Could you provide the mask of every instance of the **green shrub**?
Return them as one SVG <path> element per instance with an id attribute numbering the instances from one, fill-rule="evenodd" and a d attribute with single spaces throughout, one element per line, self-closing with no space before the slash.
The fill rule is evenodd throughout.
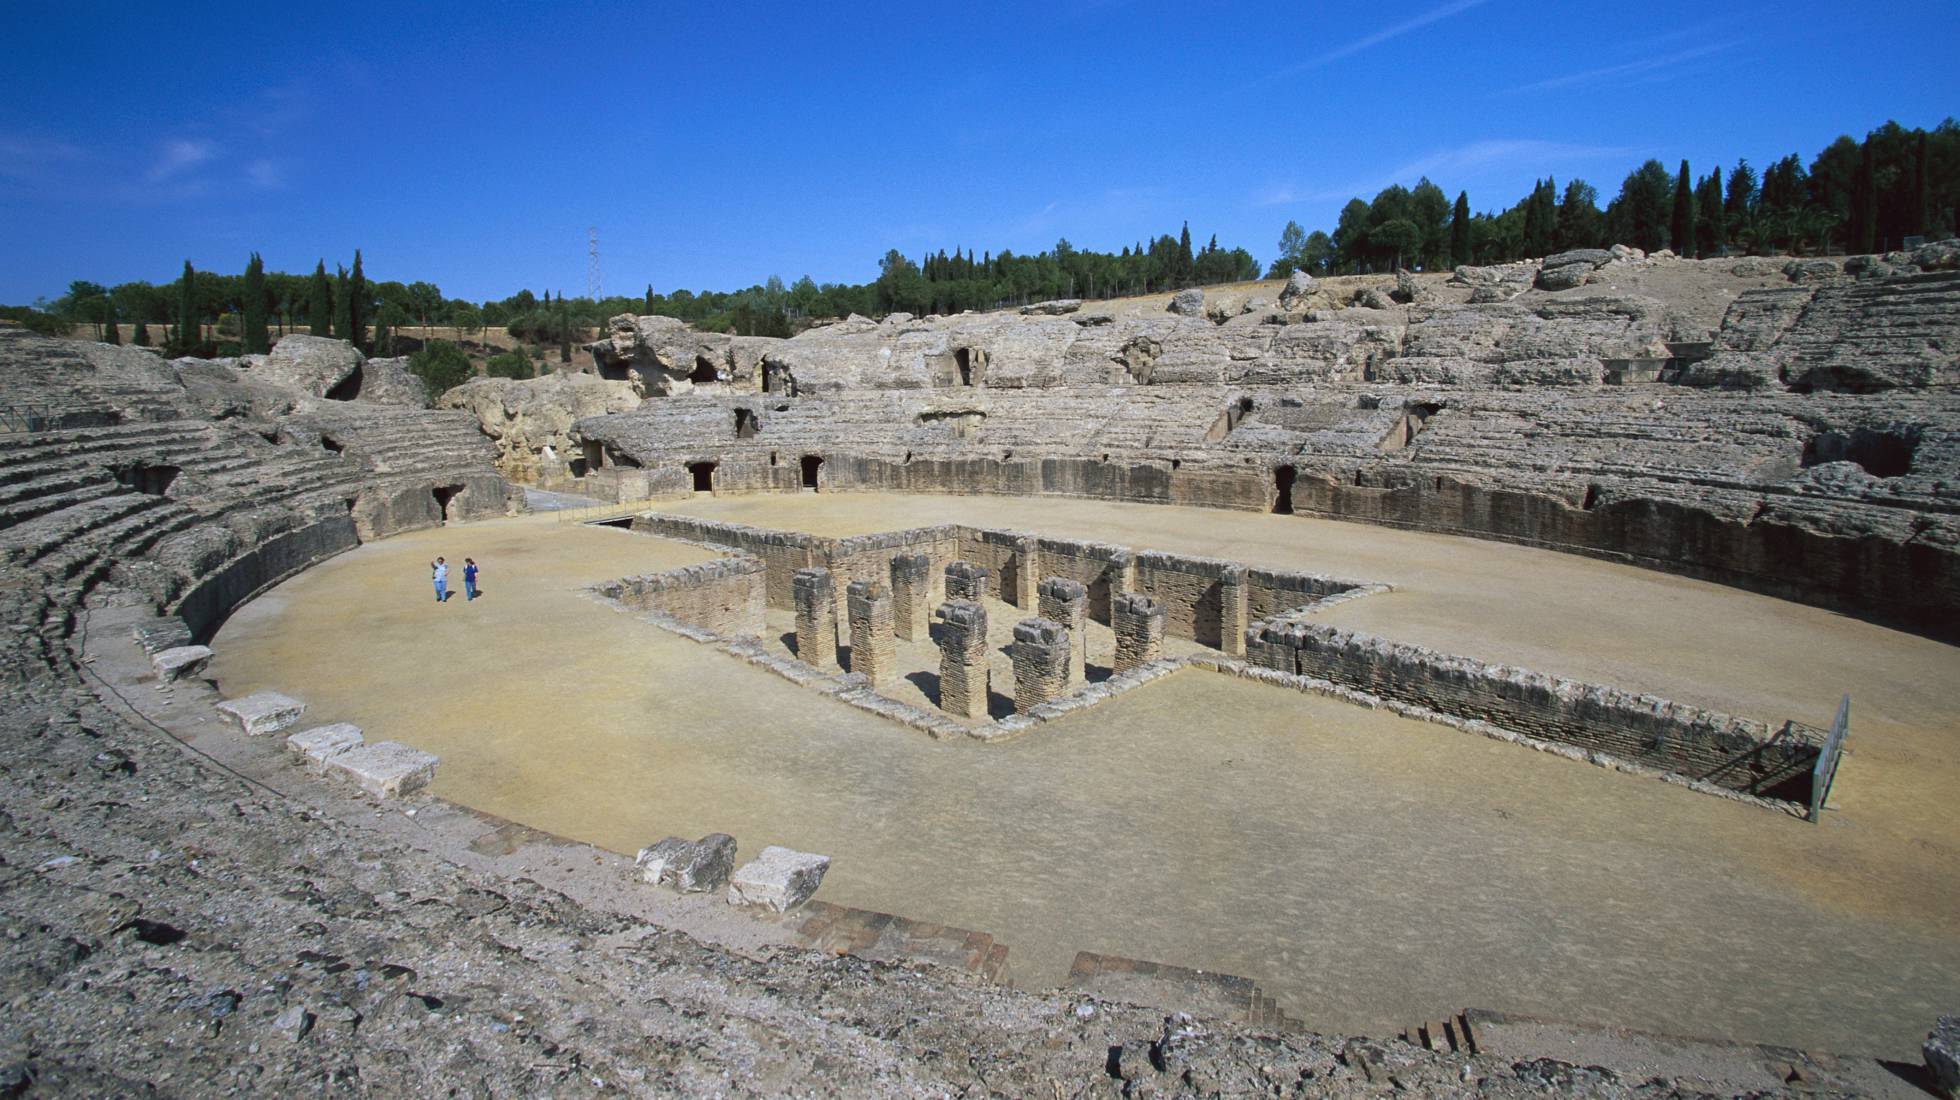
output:
<path id="1" fill-rule="evenodd" d="M 475 372 L 465 353 L 456 344 L 446 341 L 433 341 L 409 357 L 408 370 L 427 383 L 432 395 L 438 395 L 470 379 Z"/>
<path id="2" fill-rule="evenodd" d="M 53 314 L 29 307 L 0 306 L 0 317 L 17 322 L 32 332 L 44 336 L 67 336 L 72 326 L 68 321 Z"/>
<path id="3" fill-rule="evenodd" d="M 524 349 L 520 346 L 494 356 L 487 361 L 485 372 L 488 376 L 515 379 L 528 379 L 536 376 L 535 365 Z"/>

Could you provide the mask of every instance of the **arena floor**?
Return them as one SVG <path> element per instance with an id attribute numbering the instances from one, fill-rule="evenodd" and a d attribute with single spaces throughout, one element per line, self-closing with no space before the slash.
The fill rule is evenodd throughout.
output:
<path id="1" fill-rule="evenodd" d="M 346 721 L 442 755 L 437 794 L 556 833 L 627 853 L 663 835 L 732 832 L 748 854 L 771 842 L 835 856 L 823 898 L 986 931 L 1009 944 L 1017 983 L 1055 984 L 1083 949 L 1248 975 L 1309 1026 L 1381 1033 L 1468 1006 L 1906 1059 L 1960 984 L 1960 843 L 1955 842 L 1960 650 L 1841 616 L 1708 584 L 1547 551 L 1294 517 L 1058 499 L 813 494 L 694 499 L 670 510 L 833 536 L 955 520 L 1393 582 L 1399 590 L 1329 609 L 1326 621 L 1452 652 L 1639 690 L 1759 719 L 1827 722 L 1842 691 L 1854 695 L 1852 747 L 1823 825 L 1321 698 L 1194 671 L 1181 672 L 1005 745 L 934 741 L 651 627 L 581 594 L 583 584 L 714 557 L 695 547 L 538 516 L 419 532 L 364 546 L 301 575 L 239 610 L 216 638 L 212 672 L 228 695 L 272 687 L 307 700 L 309 721 Z M 485 597 L 435 604 L 426 563 L 436 554 L 483 564 Z"/>

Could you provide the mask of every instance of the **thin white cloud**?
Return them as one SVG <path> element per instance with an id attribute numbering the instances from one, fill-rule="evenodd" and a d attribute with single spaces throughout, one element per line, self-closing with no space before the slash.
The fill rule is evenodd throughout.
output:
<path id="1" fill-rule="evenodd" d="M 154 182 L 166 181 L 213 159 L 217 153 L 217 147 L 209 141 L 176 139 L 166 143 L 158 158 L 149 171 L 148 178 Z"/>
<path id="2" fill-rule="evenodd" d="M 267 159 L 260 159 L 250 162 L 246 167 L 246 178 L 251 185 L 264 189 L 277 189 L 285 183 L 283 170 L 277 162 Z"/>
<path id="3" fill-rule="evenodd" d="M 1562 89 L 1660 72 L 1697 59 L 1730 50 L 1741 44 L 1738 40 L 1693 47 L 1687 50 L 1665 53 L 1607 66 L 1567 74 L 1507 89 L 1496 94 L 1503 95 L 1518 95 Z"/>
<path id="4" fill-rule="evenodd" d="M 1311 70 L 1354 55 L 1439 21 L 1483 5 L 1489 0 L 1452 0 L 1415 17 L 1382 29 L 1323 54 L 1288 70 L 1289 75 Z"/>
<path id="5" fill-rule="evenodd" d="M 1462 185 L 1455 182 L 1491 166 L 1512 163 L 1530 164 L 1535 172 L 1547 165 L 1630 155 L 1634 152 L 1628 148 L 1555 142 L 1537 139 L 1488 139 L 1441 150 L 1397 166 L 1377 176 L 1353 180 L 1337 186 L 1310 188 L 1288 183 L 1270 185 L 1252 196 L 1252 206 L 1263 207 L 1300 203 L 1338 201 L 1358 197 L 1366 200 L 1392 184 L 1411 185 L 1426 176 L 1445 187 Z"/>
<path id="6" fill-rule="evenodd" d="M 41 181 L 52 173 L 85 160 L 85 152 L 80 146 L 64 142 L 30 138 L 0 137 L 0 177 L 26 182 Z"/>

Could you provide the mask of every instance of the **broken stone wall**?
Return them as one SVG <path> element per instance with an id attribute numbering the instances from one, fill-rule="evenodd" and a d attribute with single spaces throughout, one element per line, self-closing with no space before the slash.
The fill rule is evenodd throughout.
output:
<path id="1" fill-rule="evenodd" d="M 726 637 L 760 636 L 765 629 L 766 567 L 757 557 L 722 558 L 661 573 L 624 578 L 616 586 L 601 586 L 601 593 L 610 595 L 634 610 L 662 612 L 680 621 Z"/>
<path id="2" fill-rule="evenodd" d="M 1575 746 L 1750 794 L 1802 802 L 1809 797 L 1809 777 L 1820 748 L 1812 734 L 1790 726 L 1776 732 L 1763 723 L 1707 711 L 1651 696 L 1567 680 L 1528 670 L 1496 666 L 1374 637 L 1301 622 L 1263 622 L 1247 631 L 1247 653 L 1253 664 L 1319 679 L 1462 718 L 1479 720 L 1541 740 Z"/>
<path id="3" fill-rule="evenodd" d="M 630 529 L 638 533 L 710 544 L 735 549 L 760 560 L 766 569 L 766 606 L 783 610 L 795 610 L 792 579 L 796 571 L 818 562 L 816 546 L 820 539 L 800 533 L 770 530 L 662 513 L 650 513 L 634 517 Z"/>

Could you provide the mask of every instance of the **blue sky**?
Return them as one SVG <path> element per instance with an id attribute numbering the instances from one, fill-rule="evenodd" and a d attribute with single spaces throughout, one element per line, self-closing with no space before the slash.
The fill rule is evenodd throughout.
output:
<path id="1" fill-rule="evenodd" d="M 1762 163 L 1892 119 L 1927 127 L 1960 110 L 1960 76 L 1946 58 L 1960 34 L 1960 2 L 1474 0 L 1226 5 L 1088 0 L 927 6 L 722 3 L 275 5 L 12 3 L 0 10 L 0 303 L 59 295 L 70 280 L 172 279 L 186 257 L 202 269 L 238 271 L 254 249 L 275 269 L 300 271 L 362 253 L 370 279 L 431 279 L 452 297 L 499 298 L 521 289 L 585 292 L 587 226 L 599 228 L 605 291 L 735 289 L 767 278 L 867 281 L 886 248 L 1042 251 L 1064 235 L 1079 247 L 1112 249 L 1179 226 L 1270 260 L 1286 220 L 1330 230 L 1342 202 L 1425 174 L 1482 210 L 1511 204 L 1537 176 L 1586 177 L 1608 197 L 1641 159 Z"/>

